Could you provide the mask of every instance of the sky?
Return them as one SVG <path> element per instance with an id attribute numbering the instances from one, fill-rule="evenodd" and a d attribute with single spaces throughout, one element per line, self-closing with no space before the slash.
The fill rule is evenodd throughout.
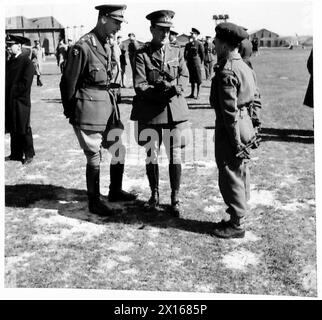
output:
<path id="1" fill-rule="evenodd" d="M 97 5 L 106 3 L 127 4 L 125 15 L 128 24 L 123 24 L 120 33 L 126 39 L 128 32 L 134 32 L 139 40 L 146 41 L 150 40 L 149 21 L 144 17 L 150 12 L 162 9 L 169 9 L 175 11 L 174 28 L 179 33 L 189 34 L 193 26 L 201 32 L 201 36 L 214 36 L 215 22 L 212 15 L 228 14 L 231 21 L 247 28 L 250 32 L 258 29 L 265 28 L 282 36 L 313 35 L 312 13 L 312 1 L 303 0 L 290 1 L 292 0 L 249 1 L 245 0 L 241 1 L 187 0 L 162 1 L 126 0 L 99 1 L 95 0 L 50 0 L 46 1 L 32 0 L 5 0 L 5 17 L 21 15 L 30 18 L 45 16 L 53 16 L 65 27 L 70 27 L 69 31 L 72 35 L 73 26 L 83 26 L 84 34 L 96 25 L 98 11 L 93 8 Z"/>

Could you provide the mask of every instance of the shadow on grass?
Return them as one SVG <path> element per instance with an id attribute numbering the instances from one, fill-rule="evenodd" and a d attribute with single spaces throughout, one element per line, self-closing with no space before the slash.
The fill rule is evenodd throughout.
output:
<path id="1" fill-rule="evenodd" d="M 311 144 L 309 143 L 314 143 L 314 131 L 312 130 L 290 129 L 286 129 L 266 128 L 262 128 L 260 132 L 260 136 L 264 142 L 266 140 L 277 141 L 298 142 Z"/>
<path id="2" fill-rule="evenodd" d="M 276 141 L 295 142 L 311 144 L 314 143 L 314 131 L 312 130 L 290 129 L 286 129 L 266 128 L 261 128 L 259 135 L 262 139 L 262 141 Z M 215 128 L 214 126 L 206 126 L 205 129 L 212 130 L 216 129 Z"/>
<path id="3" fill-rule="evenodd" d="M 137 225 L 140 224 L 139 229 L 143 229 L 146 226 L 150 226 L 162 228 L 167 228 L 169 227 L 202 234 L 210 234 L 214 227 L 214 223 L 180 218 L 172 216 L 169 205 L 160 205 L 160 209 L 152 211 L 145 208 L 145 202 L 139 199 L 133 202 L 111 203 L 106 202 L 107 205 L 119 211 L 115 215 L 108 217 L 102 217 L 89 212 L 87 206 L 87 196 L 85 190 L 73 189 L 68 189 L 60 186 L 37 184 L 19 184 L 15 185 L 5 185 L 5 207 L 34 208 L 52 209 L 57 210 L 60 215 L 67 217 L 99 224 L 106 224 L 112 222 Z"/>

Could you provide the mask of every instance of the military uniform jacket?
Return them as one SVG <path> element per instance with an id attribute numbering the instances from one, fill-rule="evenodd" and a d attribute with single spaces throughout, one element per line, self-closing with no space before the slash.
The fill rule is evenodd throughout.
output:
<path id="1" fill-rule="evenodd" d="M 99 131 L 104 131 L 108 120 L 114 109 L 111 99 L 111 93 L 106 89 L 110 81 L 110 71 L 111 53 L 108 45 L 103 47 L 94 32 L 93 30 L 80 39 L 70 50 L 66 65 L 60 83 L 60 88 L 64 112 L 67 118 L 70 118 L 70 123 L 79 128 L 88 130 Z"/>
<path id="2" fill-rule="evenodd" d="M 220 143 L 228 145 L 232 154 L 236 154 L 236 150 L 241 143 L 241 135 L 240 128 L 238 124 L 238 120 L 240 117 L 248 115 L 247 106 L 256 100 L 257 91 L 255 74 L 243 61 L 239 53 L 232 53 L 228 60 L 219 61 L 215 67 L 215 76 L 212 81 L 210 96 L 210 104 L 215 109 L 216 115 L 216 140 L 220 141 Z"/>
<path id="3" fill-rule="evenodd" d="M 176 95 L 165 102 L 161 102 L 164 100 L 163 92 L 154 87 L 153 70 L 159 70 L 167 72 L 173 79 L 170 84 L 182 86 L 183 91 L 186 87 L 188 82 L 188 72 L 182 52 L 179 46 L 172 45 L 168 43 L 164 46 L 164 55 L 162 55 L 161 49 L 156 50 L 151 43 L 147 43 L 144 47 L 140 48 L 137 52 L 135 61 L 134 78 L 134 86 L 138 98 L 141 98 L 142 103 L 137 105 L 133 104 L 131 120 L 142 120 L 143 115 L 144 121 L 153 124 L 163 124 L 188 120 L 188 107 L 185 99 L 182 94 L 178 96 Z"/>
<path id="4" fill-rule="evenodd" d="M 214 44 L 206 42 L 204 45 L 204 54 L 205 52 L 204 58 L 204 62 L 207 63 L 211 62 L 215 60 L 215 57 L 216 53 Z"/>
<path id="5" fill-rule="evenodd" d="M 13 58 L 7 61 L 6 60 L 5 85 L 5 128 L 6 132 L 23 134 L 27 133 L 30 126 L 31 99 L 30 98 L 31 88 L 35 70 L 32 62 L 27 55 L 22 53 L 17 58 Z"/>

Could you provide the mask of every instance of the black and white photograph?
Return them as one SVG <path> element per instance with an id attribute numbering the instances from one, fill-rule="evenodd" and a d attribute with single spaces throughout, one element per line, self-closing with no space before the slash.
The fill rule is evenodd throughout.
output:
<path id="1" fill-rule="evenodd" d="M 94 294 L 101 292 L 114 299 L 163 298 L 170 299 L 195 298 L 240 298 L 255 299 L 318 298 L 318 235 L 316 207 L 316 130 L 319 126 L 314 106 L 318 92 L 313 91 L 313 78 L 317 69 L 313 62 L 313 46 L 319 46 L 313 21 L 317 1 L 209 1 L 86 0 L 44 1 L 7 1 L 3 4 L 2 109 L 1 121 L 3 126 L 2 160 L 4 285 L 3 295 L 25 297 L 27 288 L 38 297 L 51 293 L 41 289 L 73 289 L 66 296 Z"/>

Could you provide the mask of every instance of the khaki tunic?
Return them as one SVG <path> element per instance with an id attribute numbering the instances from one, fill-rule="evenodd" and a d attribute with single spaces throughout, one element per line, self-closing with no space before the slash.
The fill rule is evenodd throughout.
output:
<path id="1" fill-rule="evenodd" d="M 111 54 L 109 46 L 102 46 L 95 33 L 92 31 L 85 35 L 71 48 L 60 84 L 61 96 L 64 109 L 64 114 L 70 119 L 70 123 L 77 128 L 95 131 L 104 131 L 108 120 L 113 112 L 114 108 L 111 98 L 111 94 L 107 88 L 111 79 L 110 70 Z"/>
<path id="2" fill-rule="evenodd" d="M 156 70 L 166 71 L 174 80 L 170 81 L 172 85 L 181 85 L 184 90 L 187 86 L 189 74 L 185 63 L 184 58 L 179 46 L 166 44 L 164 48 L 164 56 L 160 50 L 156 50 L 151 43 L 147 43 L 145 46 L 137 51 L 135 62 L 134 77 L 134 85 L 137 96 L 142 103 L 134 104 L 132 111 L 131 119 L 150 124 L 167 124 L 173 122 L 179 122 L 188 120 L 188 108 L 187 103 L 183 95 L 175 95 L 169 99 L 165 99 L 164 94 L 154 87 L 153 71 Z"/>

